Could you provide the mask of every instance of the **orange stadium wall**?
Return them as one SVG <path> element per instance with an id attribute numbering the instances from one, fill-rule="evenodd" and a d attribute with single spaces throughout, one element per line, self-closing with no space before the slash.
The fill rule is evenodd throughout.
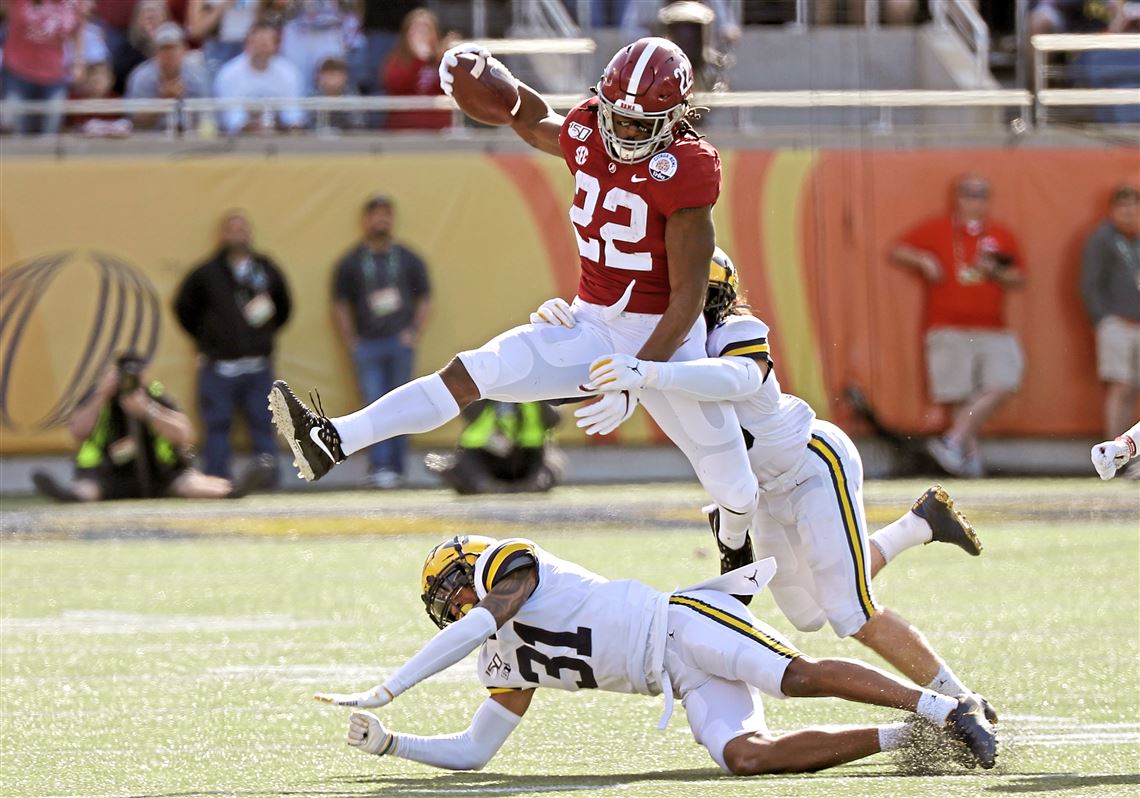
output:
<path id="1" fill-rule="evenodd" d="M 566 214 L 573 180 L 560 162 L 539 156 L 460 154 L 184 159 L 3 160 L 0 166 L 0 454 L 67 451 L 73 447 L 62 421 L 95 377 L 91 364 L 130 341 L 156 352 L 152 371 L 187 408 L 194 405 L 194 351 L 169 309 L 183 275 L 212 249 L 218 216 L 225 208 L 244 207 L 253 219 L 256 245 L 276 259 L 288 275 L 295 302 L 294 317 L 280 338 L 276 371 L 301 389 L 319 385 L 326 409 L 335 415 L 358 406 L 350 365 L 331 329 L 328 298 L 332 263 L 356 238 L 360 204 L 373 191 L 389 193 L 398 201 L 398 236 L 427 259 L 434 286 L 434 315 L 417 356 L 417 373 L 426 373 L 526 317 L 537 302 L 554 295 L 573 296 L 577 271 L 577 252 Z M 920 286 L 885 259 L 891 242 L 914 222 L 948 207 L 950 182 L 961 171 L 981 171 L 994 183 L 993 216 L 1011 227 L 1020 239 L 1028 265 L 1028 287 L 1010 300 L 1009 317 L 1027 349 L 1026 386 L 988 427 L 995 435 L 1092 436 L 1100 433 L 1102 389 L 1095 377 L 1093 338 L 1076 290 L 1082 240 L 1102 218 L 1111 186 L 1137 175 L 1140 158 L 1135 150 L 968 150 L 957 151 L 726 151 L 722 197 L 715 212 L 719 240 L 737 262 L 752 305 L 773 326 L 773 350 L 784 387 L 809 399 L 821 416 L 850 423 L 841 396 L 846 385 L 860 385 L 888 423 L 915 433 L 937 429 L 943 418 L 926 397 L 919 339 Z M 642 415 L 621 430 L 621 442 L 657 442 L 662 436 Z M 449 446 L 458 432 L 455 424 L 420 438 L 420 443 Z M 581 440 L 569 423 L 562 439 Z"/>

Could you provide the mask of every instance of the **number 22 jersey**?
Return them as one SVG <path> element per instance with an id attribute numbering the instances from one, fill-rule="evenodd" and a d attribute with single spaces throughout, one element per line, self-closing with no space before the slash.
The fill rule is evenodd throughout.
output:
<path id="1" fill-rule="evenodd" d="M 507 539 L 484 551 L 476 562 L 474 576 L 476 591 L 480 600 L 508 573 L 532 563 L 537 569 L 538 585 L 518 613 L 482 645 L 477 659 L 480 681 L 490 690 L 547 687 L 569 690 L 593 688 L 616 692 L 656 695 L 661 692 L 658 681 L 664 649 L 664 617 L 669 596 L 634 580 L 610 581 L 575 564 L 552 556 L 527 539 Z"/>
<path id="2" fill-rule="evenodd" d="M 581 272 L 578 296 L 582 301 L 609 306 L 620 300 L 631 281 L 637 280 L 626 311 L 659 315 L 666 310 L 670 293 L 665 242 L 665 223 L 676 210 L 714 205 L 720 193 L 720 160 L 716 149 L 705 141 L 691 136 L 676 137 L 669 146 L 640 163 L 628 164 L 611 160 L 606 151 L 599 132 L 598 100 L 592 97 L 572 109 L 566 117 L 558 138 L 564 160 L 575 179 L 575 197 L 569 213 L 580 253 Z"/>

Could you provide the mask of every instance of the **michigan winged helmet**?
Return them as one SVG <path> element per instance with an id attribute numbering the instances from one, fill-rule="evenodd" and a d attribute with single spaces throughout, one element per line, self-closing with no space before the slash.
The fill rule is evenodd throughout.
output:
<path id="1" fill-rule="evenodd" d="M 492 538 L 476 535 L 458 536 L 436 546 L 430 553 L 423 567 L 421 579 L 422 596 L 428 616 L 441 629 L 458 618 L 451 617 L 450 606 L 456 594 L 464 587 L 473 587 L 475 564 L 480 554 L 498 542 Z"/>
<path id="2" fill-rule="evenodd" d="M 710 330 L 726 317 L 736 303 L 739 289 L 739 279 L 737 270 L 730 258 L 720 247 L 715 247 L 709 269 L 708 287 L 704 312 L 707 325 Z"/>

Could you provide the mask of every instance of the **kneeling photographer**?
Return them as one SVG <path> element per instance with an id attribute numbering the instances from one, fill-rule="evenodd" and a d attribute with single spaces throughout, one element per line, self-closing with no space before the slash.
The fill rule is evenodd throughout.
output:
<path id="1" fill-rule="evenodd" d="M 72 434 L 81 443 L 75 458 L 75 479 L 70 486 L 61 485 L 45 472 L 33 473 L 33 482 L 40 493 L 60 501 L 90 501 L 173 496 L 187 498 L 227 498 L 238 494 L 228 480 L 205 475 L 191 467 L 184 453 L 193 441 L 193 428 L 190 420 L 165 393 L 161 383 L 149 379 L 146 361 L 139 354 L 127 353 L 120 356 L 73 412 L 68 426 Z"/>

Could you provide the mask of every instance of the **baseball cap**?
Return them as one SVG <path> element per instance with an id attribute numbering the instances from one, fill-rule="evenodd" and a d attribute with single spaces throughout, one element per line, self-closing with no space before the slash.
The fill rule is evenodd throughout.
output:
<path id="1" fill-rule="evenodd" d="M 185 36 L 183 30 L 177 23 L 171 22 L 163 22 L 156 30 L 154 38 L 155 47 L 159 47 L 185 43 Z"/>
<path id="2" fill-rule="evenodd" d="M 394 209 L 394 203 L 390 196 L 381 194 L 372 194 L 367 200 L 364 206 L 364 211 L 370 211 L 379 207 L 386 207 L 390 209 Z"/>

